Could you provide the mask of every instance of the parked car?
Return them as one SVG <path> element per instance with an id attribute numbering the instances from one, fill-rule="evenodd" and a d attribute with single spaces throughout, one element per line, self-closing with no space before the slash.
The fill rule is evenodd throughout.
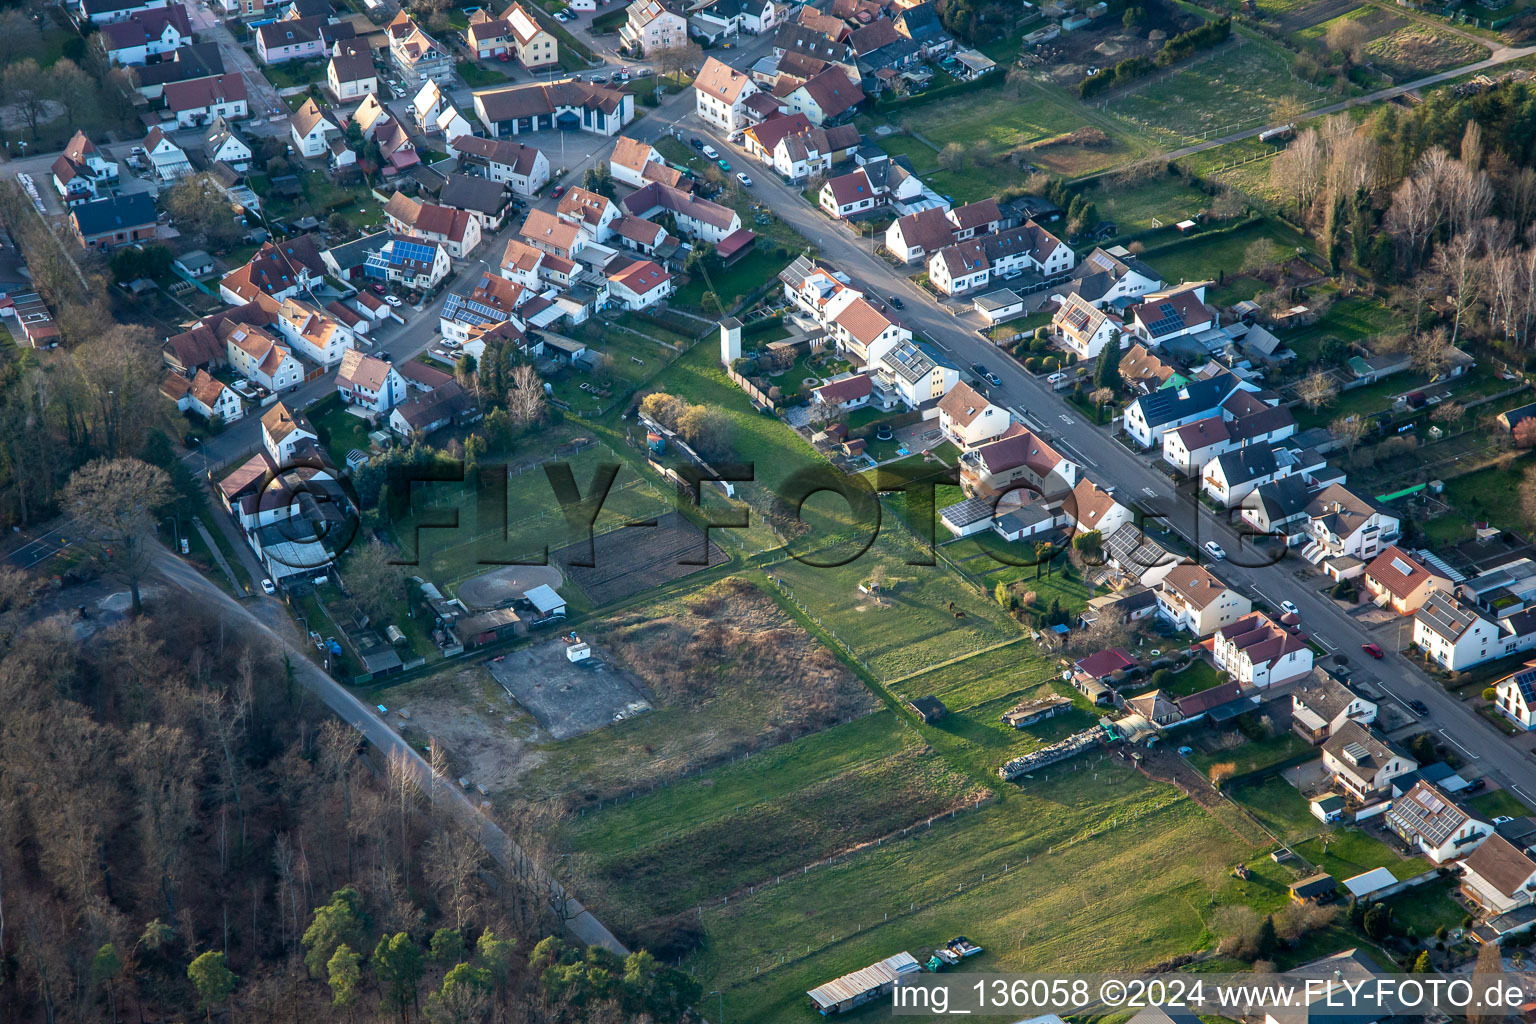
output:
<path id="1" fill-rule="evenodd" d="M 987 371 L 984 375 L 987 381 L 994 387 L 1001 387 L 1003 384 L 1002 379 L 995 372 Z"/>
<path id="2" fill-rule="evenodd" d="M 720 159 L 715 162 L 722 172 L 730 173 L 732 169 L 730 163 L 723 159 Z"/>
<path id="3" fill-rule="evenodd" d="M 1406 701 L 1407 706 L 1417 715 L 1422 717 L 1429 715 L 1429 708 L 1422 700 L 1416 699 Z M 1472 791 L 1470 787 L 1465 791 Z"/>
<path id="4" fill-rule="evenodd" d="M 379 295 L 385 295 L 387 288 L 382 284 L 377 284 L 372 285 L 372 290 Z"/>
<path id="5" fill-rule="evenodd" d="M 554 199 L 558 199 L 562 197 L 566 190 L 566 185 L 556 185 L 551 191 L 550 196 Z"/>
<path id="6" fill-rule="evenodd" d="M 706 157 L 712 160 L 717 159 L 719 155 L 718 151 L 712 146 L 707 144 L 703 144 L 700 150 Z"/>
<path id="7" fill-rule="evenodd" d="M 1223 560 L 1227 557 L 1224 549 L 1215 540 L 1209 540 L 1203 545 L 1204 549 L 1216 560 Z"/>
<path id="8" fill-rule="evenodd" d="M 1363 650 L 1377 660 L 1384 658 L 1384 653 L 1381 647 L 1372 641 L 1361 645 Z"/>
<path id="9" fill-rule="evenodd" d="M 264 593 L 269 596 L 274 596 L 276 593 L 276 589 L 271 579 L 265 578 L 261 580 L 261 586 Z"/>
<path id="10" fill-rule="evenodd" d="M 1485 777 L 1479 777 L 1470 781 L 1466 787 L 1459 792 L 1466 794 L 1470 794 L 1478 792 L 1486 788 L 1487 782 Z"/>
<path id="11" fill-rule="evenodd" d="M 745 187 L 752 187 L 754 181 L 744 172 L 737 172 L 736 175 L 737 180 Z"/>
<path id="12" fill-rule="evenodd" d="M 1291 600 L 1284 600 L 1280 602 L 1281 609 L 1286 613 L 1299 616 L 1299 609 Z"/>
<path id="13" fill-rule="evenodd" d="M 904 308 L 904 303 L 902 299 L 895 295 L 886 296 L 888 301 L 894 308 L 899 310 Z"/>
<path id="14" fill-rule="evenodd" d="M 973 374 L 974 374 L 978 377 L 984 377 L 987 372 L 986 368 L 980 363 L 973 363 L 970 368 Z"/>
<path id="15" fill-rule="evenodd" d="M 1047 379 L 1048 383 L 1055 385 L 1066 380 L 1066 374 L 1063 372 L 1054 372 Z"/>
<path id="16" fill-rule="evenodd" d="M 390 307 L 400 307 L 402 304 L 402 300 L 396 296 L 392 295 L 385 295 L 384 300 Z"/>

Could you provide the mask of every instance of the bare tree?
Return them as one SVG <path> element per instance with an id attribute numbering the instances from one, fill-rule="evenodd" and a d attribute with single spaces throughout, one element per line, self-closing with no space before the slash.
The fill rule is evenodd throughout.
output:
<path id="1" fill-rule="evenodd" d="M 1323 370 L 1316 370 L 1297 385 L 1297 397 L 1310 409 L 1314 411 L 1332 402 L 1337 394 L 1337 384 L 1329 373 Z"/>
<path id="2" fill-rule="evenodd" d="M 1296 196 L 1297 211 L 1305 216 L 1312 210 L 1323 181 L 1324 161 L 1324 147 L 1317 129 L 1309 128 L 1300 133 L 1288 148 L 1276 157 L 1272 165 L 1272 181 L 1282 192 Z"/>
<path id="3" fill-rule="evenodd" d="M 1330 50 L 1341 55 L 1350 64 L 1358 63 L 1366 45 L 1370 38 L 1370 33 L 1364 24 L 1357 20 L 1342 18 L 1331 22 L 1325 36 L 1326 44 Z"/>
<path id="4" fill-rule="evenodd" d="M 344 579 L 351 597 L 370 618 L 381 620 L 393 611 L 397 602 L 404 598 L 407 575 L 406 566 L 397 563 L 398 551 L 374 538 L 366 544 L 353 549 L 348 555 Z"/>
<path id="5" fill-rule="evenodd" d="M 49 106 L 49 79 L 41 70 L 37 61 L 28 58 L 9 65 L 0 79 L 0 93 L 4 94 L 10 107 L 27 127 L 34 141 L 38 139 L 40 126 Z"/>
<path id="6" fill-rule="evenodd" d="M 155 549 L 152 534 L 157 510 L 168 502 L 172 495 L 170 480 L 163 470 L 131 458 L 110 460 L 94 460 L 75 472 L 65 489 L 64 502 L 67 512 L 97 546 L 105 566 L 129 585 L 135 615 L 142 611 L 140 583 L 150 569 Z"/>
<path id="7" fill-rule="evenodd" d="M 1363 439 L 1368 429 L 1366 422 L 1363 418 L 1357 415 L 1336 417 L 1329 425 L 1329 431 L 1337 440 L 1346 453 L 1352 452 Z"/>
<path id="8" fill-rule="evenodd" d="M 507 396 L 507 410 L 514 424 L 523 429 L 534 426 L 543 421 L 546 413 L 546 404 L 543 382 L 529 364 L 523 364 L 514 368 L 511 375 L 511 384 Z"/>
<path id="9" fill-rule="evenodd" d="M 455 929 L 463 930 L 468 925 L 482 898 L 478 875 L 484 859 L 484 852 L 475 841 L 456 826 L 449 825 L 442 828 L 427 844 L 424 870 L 428 881 L 438 893 L 442 903 L 453 913 Z"/>
<path id="10" fill-rule="evenodd" d="M 1412 338 L 1409 351 L 1411 367 L 1417 372 L 1430 376 L 1438 375 L 1449 363 L 1451 355 L 1451 345 L 1442 326 L 1429 331 L 1421 332 Z"/>

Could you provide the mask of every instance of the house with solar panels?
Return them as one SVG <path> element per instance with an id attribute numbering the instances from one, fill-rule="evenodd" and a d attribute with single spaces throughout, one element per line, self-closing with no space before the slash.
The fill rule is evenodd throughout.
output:
<path id="1" fill-rule="evenodd" d="M 1120 318 L 1111 312 L 1098 308 L 1078 295 L 1074 294 L 1067 297 L 1052 319 L 1052 329 L 1061 347 L 1077 355 L 1080 360 L 1096 359 L 1105 346 L 1113 342 L 1121 349 L 1128 343 L 1122 332 L 1124 325 Z"/>
<path id="2" fill-rule="evenodd" d="M 1179 285 L 1175 288 L 1146 294 L 1139 303 L 1126 307 L 1125 319 L 1128 331 L 1154 346 L 1174 338 L 1201 333 L 1218 325 L 1216 313 L 1204 303 L 1205 289 L 1210 282 L 1194 282 Z"/>
<path id="3" fill-rule="evenodd" d="M 925 408 L 939 400 L 959 382 L 960 370 L 937 351 L 904 338 L 878 358 L 876 373 L 878 380 L 891 390 L 906 404 L 914 410 Z"/>
<path id="4" fill-rule="evenodd" d="M 1496 684 L 1495 709 L 1522 729 L 1528 731 L 1536 725 L 1536 664 L 1529 664 L 1519 671 L 1505 678 Z"/>
<path id="5" fill-rule="evenodd" d="M 1370 803 L 1390 793 L 1390 784 L 1393 779 L 1419 768 L 1418 762 L 1391 743 L 1354 720 L 1349 720 L 1334 728 L 1323 746 L 1322 759 L 1325 767 L 1348 797 L 1360 803 Z"/>
<path id="6" fill-rule="evenodd" d="M 1407 793 L 1395 800 L 1385 814 L 1385 823 L 1411 847 L 1417 847 L 1434 863 L 1441 864 L 1469 855 L 1493 832 L 1493 825 L 1474 812 L 1460 805 L 1430 783 L 1421 780 Z"/>
<path id="7" fill-rule="evenodd" d="M 364 277 L 387 282 L 413 289 L 429 290 L 434 288 L 446 278 L 451 269 L 451 261 L 446 249 L 438 243 L 396 235 L 375 252 L 369 254 L 364 265 Z"/>

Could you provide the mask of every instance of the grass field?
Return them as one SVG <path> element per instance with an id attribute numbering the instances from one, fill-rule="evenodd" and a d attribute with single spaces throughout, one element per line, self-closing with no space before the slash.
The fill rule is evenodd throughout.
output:
<path id="1" fill-rule="evenodd" d="M 1316 835 L 1328 828 L 1310 813 L 1309 804 L 1292 785 L 1278 776 L 1272 776 L 1262 781 L 1233 786 L 1230 794 L 1233 800 L 1242 805 L 1271 832 L 1288 842 Z"/>
<path id="2" fill-rule="evenodd" d="M 1310 748 L 1307 743 L 1294 733 L 1286 732 L 1265 740 L 1244 742 L 1234 749 L 1214 751 L 1197 750 L 1189 756 L 1190 763 L 1203 773 L 1207 773 L 1214 764 L 1231 763 L 1235 766 L 1235 773 L 1241 775 L 1280 764 L 1307 753 Z"/>
<path id="3" fill-rule="evenodd" d="M 398 542 L 407 554 L 418 550 L 423 574 L 442 586 L 492 569 L 482 559 L 523 559 L 585 538 L 585 532 L 571 533 L 545 469 L 537 465 L 509 475 L 507 489 L 506 539 L 501 539 L 503 523 L 493 514 L 488 522 L 481 522 L 473 482 L 463 486 L 447 483 L 435 484 L 414 499 L 411 515 L 394 526 Z M 564 459 L 582 495 L 587 495 L 600 465 L 617 464 L 621 466 L 593 526 L 594 532 L 601 533 L 665 513 L 671 507 L 658 492 L 607 447 L 598 443 Z M 413 528 L 432 515 L 441 515 L 457 509 L 459 525 L 456 530 L 422 529 L 418 537 Z"/>
<path id="4" fill-rule="evenodd" d="M 1472 797 L 1468 802 L 1472 807 L 1491 818 L 1500 816 L 1519 817 L 1528 815 L 1533 812 L 1508 789 L 1499 789 Z"/>
<path id="5" fill-rule="evenodd" d="M 1412 929 L 1420 941 L 1428 942 L 1440 927 L 1448 929 L 1459 927 L 1468 911 L 1450 896 L 1458 884 L 1454 878 L 1443 878 L 1416 887 L 1385 901 L 1392 912 L 1395 924 L 1405 929 Z"/>
<path id="6" fill-rule="evenodd" d="M 1359 297 L 1336 300 L 1316 324 L 1280 335 L 1284 342 L 1297 353 L 1297 358 L 1305 364 L 1316 360 L 1322 341 L 1331 337 L 1347 342 L 1360 341 L 1374 336 L 1406 330 L 1406 323 L 1400 315 L 1379 300 Z"/>
<path id="7" fill-rule="evenodd" d="M 1326 98 L 1310 87 L 1292 79 L 1288 57 L 1268 44 L 1247 39 L 1243 45 L 1231 46 L 1212 57 L 1198 61 L 1109 103 L 1108 112 L 1139 128 L 1167 140 L 1196 140 L 1208 134 L 1218 136 L 1269 120 L 1284 102 L 1312 106 Z"/>
<path id="8" fill-rule="evenodd" d="M 1430 541 L 1444 541 L 1463 538 L 1471 521 L 1486 521 L 1522 534 L 1527 533 L 1531 527 L 1521 512 L 1520 487 L 1526 470 L 1531 463 L 1528 458 L 1518 458 L 1505 465 L 1497 465 L 1446 480 L 1443 498 L 1453 509 L 1449 514 L 1421 523 Z"/>
<path id="9" fill-rule="evenodd" d="M 1168 281 L 1215 279 L 1219 270 L 1226 269 L 1230 275 L 1242 265 L 1244 252 L 1254 242 L 1264 238 L 1285 255 L 1293 254 L 1297 248 L 1311 248 L 1307 239 L 1278 221 L 1265 220 L 1228 231 L 1211 232 L 1147 250 L 1142 257 Z"/>
<path id="10" fill-rule="evenodd" d="M 1423 857 L 1404 859 L 1380 841 L 1358 829 L 1351 827 L 1331 832 L 1325 853 L 1321 839 L 1313 839 L 1295 846 L 1297 852 L 1340 881 L 1379 867 L 1386 867 L 1400 880 L 1411 878 L 1429 869 L 1432 865 Z"/>
<path id="11" fill-rule="evenodd" d="M 1209 206 L 1211 198 L 1198 188 L 1172 175 L 1161 175 L 1128 184 L 1110 180 L 1085 193 L 1085 198 L 1094 203 L 1102 220 L 1115 222 L 1122 232 L 1138 232 L 1152 229 L 1154 220 L 1170 225 L 1199 213 Z"/>
<path id="12" fill-rule="evenodd" d="M 900 525 L 884 527 L 866 554 L 844 565 L 822 568 L 796 560 L 779 563 L 768 571 L 783 582 L 795 599 L 811 611 L 880 677 L 903 676 L 1017 637 L 1019 628 L 995 602 L 977 595 L 941 564 L 932 566 L 907 564 L 923 557 L 917 545 Z M 887 576 L 882 607 L 858 590 L 877 565 Z M 833 554 L 818 551 L 817 558 Z"/>
<path id="13" fill-rule="evenodd" d="M 1447 31 L 1435 31 L 1424 25 L 1415 23 L 1401 27 L 1367 44 L 1366 51 L 1373 66 L 1387 74 L 1395 81 L 1407 81 L 1431 75 L 1443 70 L 1486 59 L 1490 54 L 1489 48 Z"/>

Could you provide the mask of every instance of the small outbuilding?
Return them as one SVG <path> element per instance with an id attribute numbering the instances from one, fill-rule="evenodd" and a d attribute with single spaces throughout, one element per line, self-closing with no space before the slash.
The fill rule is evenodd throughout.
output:
<path id="1" fill-rule="evenodd" d="M 1290 898 L 1297 903 L 1329 903 L 1337 896 L 1337 883 L 1330 874 L 1319 873 L 1297 881 L 1289 887 Z"/>

